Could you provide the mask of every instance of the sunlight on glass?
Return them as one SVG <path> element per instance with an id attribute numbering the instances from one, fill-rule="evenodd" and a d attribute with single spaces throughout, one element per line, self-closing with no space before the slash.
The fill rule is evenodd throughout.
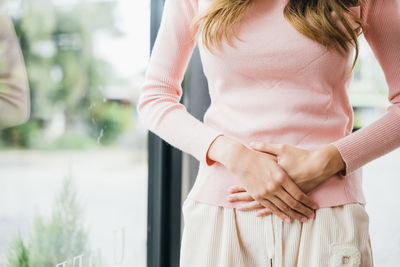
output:
<path id="1" fill-rule="evenodd" d="M 134 109 L 139 86 L 142 82 L 149 53 L 149 41 L 150 1 L 117 0 L 113 1 L 11 0 L 4 8 L 10 16 L 22 51 L 29 80 L 31 107 L 30 119 L 15 126 L 6 127 L 0 134 L 0 266 L 53 266 L 145 266 L 146 260 L 147 171 L 146 130 L 139 127 Z"/>

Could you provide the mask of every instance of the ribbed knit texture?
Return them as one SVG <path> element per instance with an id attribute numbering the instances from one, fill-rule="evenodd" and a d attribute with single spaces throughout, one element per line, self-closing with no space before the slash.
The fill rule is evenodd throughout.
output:
<path id="1" fill-rule="evenodd" d="M 353 123 L 353 111 L 346 92 L 353 75 L 347 75 L 353 61 L 354 48 L 346 55 L 342 55 L 335 50 L 328 51 L 323 46 L 300 33 L 284 18 L 282 13 L 287 1 L 276 0 L 268 1 L 254 1 L 236 28 L 240 40 L 232 37 L 233 47 L 223 39 L 220 50 L 216 49 L 213 54 L 205 48 L 200 33 L 196 40 L 190 37 L 189 24 L 195 15 L 206 10 L 212 0 L 165 0 L 160 27 L 148 64 L 137 107 L 138 114 L 145 126 L 170 144 L 195 157 L 200 163 L 195 185 L 190 192 L 190 198 L 206 203 L 234 208 L 238 203 L 230 203 L 227 198 L 229 186 L 240 183 L 237 177 L 221 164 L 207 157 L 207 152 L 218 135 L 225 135 L 246 145 L 256 140 L 272 143 L 284 143 L 311 150 L 319 149 L 331 143 L 337 147 L 347 165 L 344 172 L 335 174 L 308 194 L 322 207 L 331 206 L 354 202 L 365 203 L 362 187 L 362 166 L 400 146 L 400 0 L 369 0 L 361 7 L 350 7 L 354 14 L 363 18 L 368 24 L 364 34 L 383 70 L 389 86 L 389 99 L 392 104 L 385 115 L 372 124 L 352 133 Z M 180 102 L 182 95 L 182 78 L 196 43 L 199 49 L 212 103 L 205 114 L 202 122 L 191 115 Z M 355 30 L 358 25 L 352 21 L 351 25 Z M 336 19 L 336 13 L 331 15 Z"/>
<path id="2" fill-rule="evenodd" d="M 352 172 L 369 162 L 391 151 L 400 146 L 400 0 L 394 0 L 384 1 L 382 0 L 368 0 L 361 10 L 361 14 L 368 25 L 364 33 L 365 37 L 381 66 L 384 72 L 389 89 L 388 99 L 392 104 L 387 108 L 387 113 L 378 120 L 367 126 L 332 143 L 338 148 L 346 164 L 345 174 Z"/>
<path id="3" fill-rule="evenodd" d="M 284 222 L 275 214 L 256 217 L 256 211 L 241 211 L 236 209 L 205 204 L 191 199 L 186 199 L 182 208 L 184 223 L 181 245 L 180 267 L 269 267 L 272 259 L 272 267 L 317 267 L 350 266 L 373 267 L 373 256 L 369 232 L 369 217 L 364 206 L 358 203 L 351 203 L 339 206 L 316 209 L 316 217 L 304 223 L 294 219 L 290 224 Z"/>
<path id="4" fill-rule="evenodd" d="M 157 38 L 154 44 L 145 77 L 145 83 L 142 87 L 139 102 L 137 105 L 137 111 L 145 125 L 152 131 L 156 133 L 169 143 L 184 151 L 189 153 L 199 160 L 205 162 L 206 158 L 206 154 L 212 142 L 221 132 L 203 123 L 188 113 L 186 107 L 179 102 L 182 95 L 182 91 L 181 82 L 190 57 L 194 48 L 194 44 L 189 35 L 189 29 L 188 25 L 189 21 L 194 15 L 197 9 L 195 1 L 177 0 L 167 0 L 164 5 L 162 18 Z"/>

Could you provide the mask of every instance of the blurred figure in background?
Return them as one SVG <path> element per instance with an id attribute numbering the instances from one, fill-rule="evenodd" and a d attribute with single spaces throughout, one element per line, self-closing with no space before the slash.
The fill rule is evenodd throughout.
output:
<path id="1" fill-rule="evenodd" d="M 0 130 L 9 127 L 24 123 L 29 119 L 30 111 L 30 99 L 28 81 L 24 61 L 17 37 L 11 20 L 4 10 L 2 1 L 0 1 L 1 8 L 0 9 Z"/>

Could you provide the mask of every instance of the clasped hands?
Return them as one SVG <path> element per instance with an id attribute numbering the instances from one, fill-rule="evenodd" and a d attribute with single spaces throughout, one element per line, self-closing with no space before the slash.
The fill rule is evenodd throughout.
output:
<path id="1" fill-rule="evenodd" d="M 262 142 L 253 142 L 249 145 L 252 149 L 247 149 L 240 153 L 240 160 L 230 168 L 236 174 L 237 174 L 242 185 L 235 185 L 229 188 L 230 193 L 229 198 L 229 202 L 242 201 L 248 202 L 237 207 L 240 210 L 258 210 L 256 216 L 261 216 L 273 213 L 277 215 L 283 220 L 290 223 L 292 218 L 305 222 L 309 218 L 315 218 L 315 211 L 318 207 L 317 203 L 306 194 L 311 191 L 328 178 L 337 172 L 343 169 L 345 165 L 338 151 L 335 146 L 330 145 L 318 150 L 307 150 L 286 144 L 273 144 Z"/>

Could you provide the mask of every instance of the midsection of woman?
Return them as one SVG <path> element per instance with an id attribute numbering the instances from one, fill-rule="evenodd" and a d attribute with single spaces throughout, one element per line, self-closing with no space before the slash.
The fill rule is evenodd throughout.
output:
<path id="1" fill-rule="evenodd" d="M 351 133 L 353 118 L 352 108 L 345 92 L 353 74 L 349 72 L 354 50 L 344 56 L 335 51 L 329 51 L 320 44 L 305 37 L 291 26 L 283 17 L 284 1 L 255 1 L 242 19 L 237 29 L 237 34 L 240 39 L 232 38 L 233 47 L 223 41 L 220 49 L 213 54 L 203 45 L 201 34 L 197 40 L 204 71 L 208 81 L 211 100 L 211 104 L 204 116 L 205 124 L 246 145 L 255 140 L 271 143 L 288 144 L 310 150 L 319 149 Z M 195 184 L 188 197 L 206 203 L 232 207 L 238 206 L 241 202 L 228 202 L 229 186 L 240 183 L 235 175 L 218 161 L 211 165 L 201 162 Z M 322 207 L 355 202 L 366 203 L 362 190 L 362 170 L 359 169 L 347 175 L 335 174 L 308 194 Z M 199 0 L 199 10 L 203 11 L 212 0 Z M 351 8 L 359 16 L 360 6 Z"/>
<path id="2" fill-rule="evenodd" d="M 353 48 L 344 53 L 331 50 L 298 32 L 282 15 L 288 1 L 273 0 L 237 1 L 236 4 L 251 4 L 236 27 L 237 38 L 230 38 L 231 45 L 223 38 L 219 49 L 208 50 L 202 35 L 192 38 L 189 28 L 193 18 L 216 2 L 222 9 L 235 1 L 201 0 L 166 0 L 160 27 L 152 52 L 137 107 L 138 113 L 146 127 L 174 146 L 196 158 L 200 163 L 195 183 L 184 204 L 185 229 L 183 235 L 182 266 L 254 266 L 248 263 L 257 260 L 257 267 L 270 263 L 278 267 L 288 260 L 294 266 L 341 266 L 348 260 L 354 266 L 373 266 L 371 248 L 368 231 L 368 215 L 364 208 L 365 200 L 362 188 L 362 166 L 400 146 L 400 4 L 398 0 L 365 0 L 362 6 L 350 6 L 352 13 L 366 22 L 364 34 L 383 70 L 389 87 L 388 99 L 391 103 L 383 117 L 352 134 L 353 113 L 346 91 L 352 79 Z M 229 202 L 230 188 L 244 181 L 254 190 L 270 181 L 268 174 L 278 165 L 265 154 L 255 154 L 249 146 L 252 141 L 289 145 L 303 149 L 319 151 L 333 145 L 346 165 L 324 181 L 307 194 L 319 205 L 313 220 L 283 224 L 275 213 L 255 219 L 255 211 L 245 212 L 231 208 L 241 205 L 240 201 Z M 196 43 L 199 49 L 204 71 L 208 81 L 211 103 L 202 122 L 194 118 L 179 101 L 182 95 L 181 81 Z M 247 148 L 247 159 L 234 156 L 234 162 L 228 162 L 218 152 L 209 159 L 208 150 L 215 151 L 216 140 L 222 135 Z M 231 171 L 234 164 L 246 166 L 243 172 Z M 353 30 L 357 31 L 358 23 L 350 23 Z M 237 177 L 237 173 L 248 175 L 250 178 Z M 265 200 L 257 194 L 257 201 Z M 337 18 L 337 14 L 331 12 L 332 18 Z M 269 198 L 275 202 L 279 198 Z"/>
<path id="3" fill-rule="evenodd" d="M 213 205 L 232 207 L 238 205 L 228 201 L 229 187 L 240 182 L 237 177 L 222 164 L 207 157 L 207 153 L 214 140 L 222 134 L 246 146 L 252 141 L 287 144 L 310 150 L 316 150 L 331 144 L 336 146 L 346 164 L 345 171 L 333 175 L 307 194 L 323 208 L 352 202 L 365 203 L 362 187 L 362 165 L 400 146 L 400 94 L 399 51 L 400 17 L 398 0 L 368 0 L 361 6 L 350 7 L 352 13 L 368 22 L 364 34 L 383 69 L 389 88 L 388 100 L 392 103 L 384 117 L 352 134 L 353 113 L 346 91 L 352 78 L 351 65 L 354 48 L 345 54 L 330 50 L 299 32 L 283 17 L 283 10 L 288 1 L 253 1 L 236 27 L 237 38 L 231 38 L 232 46 L 223 38 L 220 48 L 210 52 L 204 45 L 201 34 L 194 40 L 190 34 L 189 26 L 194 17 L 207 9 L 216 0 L 166 0 L 160 27 L 151 55 L 137 108 L 138 113 L 146 127 L 172 145 L 190 154 L 200 161 L 200 165 L 195 184 L 188 197 Z M 204 122 L 195 119 L 179 101 L 182 95 L 181 84 L 186 67 L 196 43 L 199 48 L 204 71 L 208 81 L 211 104 L 204 116 Z M 359 24 L 352 22 L 351 26 L 356 30 Z"/>

